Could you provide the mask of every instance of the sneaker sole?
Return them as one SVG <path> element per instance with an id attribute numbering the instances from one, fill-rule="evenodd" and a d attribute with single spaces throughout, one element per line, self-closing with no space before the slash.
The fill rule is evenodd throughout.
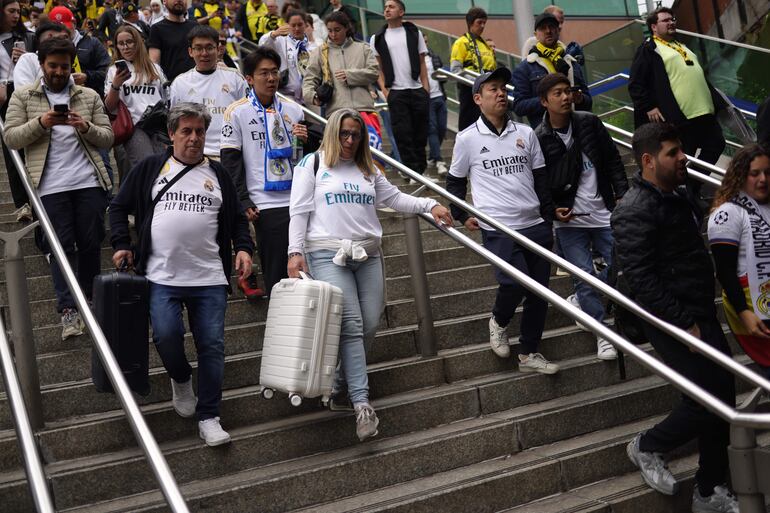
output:
<path id="1" fill-rule="evenodd" d="M 614 354 L 606 355 L 597 354 L 597 359 L 604 361 L 612 361 L 617 359 L 617 353 Z"/>
<path id="2" fill-rule="evenodd" d="M 215 441 L 211 442 L 207 441 L 203 435 L 199 433 L 199 437 L 203 440 L 206 445 L 210 447 L 214 447 L 223 445 L 227 444 L 231 442 L 231 437 L 228 436 L 226 439 L 222 439 L 221 441 Z"/>
<path id="3" fill-rule="evenodd" d="M 523 373 L 539 373 L 547 375 L 553 375 L 559 372 L 560 369 L 552 370 L 540 369 L 536 369 L 529 367 L 525 367 L 519 366 L 519 371 Z"/>
<path id="4" fill-rule="evenodd" d="M 74 330 L 66 333 L 62 332 L 61 338 L 63 342 L 71 338 L 78 337 L 76 336 L 81 336 L 85 333 L 81 330 Z"/>
<path id="5" fill-rule="evenodd" d="M 174 410 L 180 417 L 185 418 L 190 418 L 194 416 L 195 415 L 195 411 L 191 412 L 193 413 L 186 414 L 178 409 L 177 408 L 175 405 L 173 408 Z"/>
<path id="6" fill-rule="evenodd" d="M 629 459 L 639 471 L 640 474 L 645 483 L 651 488 L 659 493 L 669 496 L 673 496 L 677 493 L 679 488 L 679 484 L 677 483 L 673 486 L 673 490 L 669 492 L 668 490 L 662 490 L 655 484 L 648 480 L 647 475 L 643 472 L 642 472 L 639 464 L 634 455 L 636 451 L 632 449 L 632 444 L 634 444 L 635 440 L 628 444 L 626 449 L 627 455 Z"/>
<path id="7" fill-rule="evenodd" d="M 510 350 L 502 354 L 495 350 L 495 348 L 490 348 L 494 354 L 500 358 L 506 359 L 510 357 L 511 356 L 510 351 Z"/>

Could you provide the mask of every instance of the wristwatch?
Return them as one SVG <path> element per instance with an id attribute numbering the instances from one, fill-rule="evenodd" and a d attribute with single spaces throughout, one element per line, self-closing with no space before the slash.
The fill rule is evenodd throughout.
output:
<path id="1" fill-rule="evenodd" d="M 303 254 L 299 252 L 293 252 L 288 254 L 288 259 L 290 259 L 296 256 L 303 256 Z"/>

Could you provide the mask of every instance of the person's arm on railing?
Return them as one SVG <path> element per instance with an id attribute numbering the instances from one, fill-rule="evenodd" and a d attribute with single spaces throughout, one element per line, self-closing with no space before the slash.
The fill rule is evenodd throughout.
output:
<path id="1" fill-rule="evenodd" d="M 364 49 L 365 63 L 365 67 L 361 68 L 353 68 L 345 69 L 346 79 L 346 83 L 350 86 L 370 86 L 379 78 L 379 70 L 376 59 L 370 47 L 367 44 Z"/>
<path id="2" fill-rule="evenodd" d="M 661 319 L 685 330 L 691 329 L 695 324 L 694 318 L 685 310 L 677 299 L 664 287 L 662 278 L 658 274 L 655 265 L 656 260 L 655 251 L 658 235 L 655 228 L 655 216 L 659 213 L 640 208 L 629 207 L 614 210 L 611 222 L 619 267 L 623 272 L 623 276 L 634 296 L 635 301 Z"/>
<path id="3" fill-rule="evenodd" d="M 513 70 L 511 82 L 514 88 L 512 95 L 514 99 L 513 108 L 516 115 L 524 117 L 525 116 L 535 115 L 541 112 L 543 108 L 540 102 L 539 96 L 532 90 L 531 83 L 523 66 L 518 66 Z"/>
<path id="4" fill-rule="evenodd" d="M 7 111 L 5 122 L 4 143 L 9 149 L 20 150 L 36 141 L 48 133 L 48 128 L 44 127 L 41 121 L 44 116 L 37 116 L 29 119 L 24 102 L 29 100 L 29 93 L 15 92 L 11 97 Z M 21 98 L 24 94 L 24 100 Z"/>

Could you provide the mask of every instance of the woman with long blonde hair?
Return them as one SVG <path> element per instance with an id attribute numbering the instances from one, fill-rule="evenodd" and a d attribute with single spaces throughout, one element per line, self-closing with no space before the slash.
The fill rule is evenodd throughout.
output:
<path id="1" fill-rule="evenodd" d="M 349 399 L 356 414 L 357 435 L 361 441 L 376 435 L 379 421 L 369 402 L 365 344 L 373 340 L 383 307 L 384 280 L 381 250 L 382 228 L 377 216 L 377 207 L 382 206 L 409 213 L 430 212 L 436 221 L 451 225 L 452 220 L 448 210 L 430 198 L 419 198 L 402 193 L 375 168 L 368 144 L 367 128 L 359 113 L 351 109 L 340 109 L 332 114 L 326 127 L 320 151 L 307 155 L 294 170 L 290 207 L 288 276 L 299 277 L 299 271 L 309 271 L 316 278 L 339 287 L 343 290 L 343 311 L 340 341 L 340 362 L 330 402 L 331 409 L 345 409 L 344 405 Z"/>
<path id="2" fill-rule="evenodd" d="M 129 25 L 122 25 L 114 32 L 114 63 L 108 70 L 105 85 L 105 104 L 109 113 L 116 114 L 121 102 L 127 107 L 135 127 L 133 135 L 124 145 L 130 166 L 134 166 L 145 157 L 165 150 L 165 144 L 136 126 L 147 108 L 167 99 L 165 88 L 166 78 L 160 66 L 151 61 L 142 37 L 136 29 Z M 118 71 L 118 64 L 122 69 Z"/>
<path id="3" fill-rule="evenodd" d="M 736 153 L 729 165 L 721 186 L 717 191 L 708 224 L 708 235 L 717 277 L 722 285 L 723 305 L 730 328 L 746 353 L 762 367 L 766 376 L 770 379 L 770 270 L 770 222 L 770 151 L 757 144 L 749 144 Z"/>

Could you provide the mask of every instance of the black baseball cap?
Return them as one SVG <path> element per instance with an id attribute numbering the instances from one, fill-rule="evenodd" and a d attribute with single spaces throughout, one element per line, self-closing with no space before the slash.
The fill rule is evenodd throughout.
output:
<path id="1" fill-rule="evenodd" d="M 483 73 L 476 78 L 472 87 L 472 94 L 477 94 L 484 83 L 493 79 L 502 79 L 507 84 L 510 80 L 512 76 L 511 71 L 505 67 L 499 67 L 497 69 Z"/>
<path id="2" fill-rule="evenodd" d="M 123 5 L 122 10 L 122 15 L 125 16 L 138 11 L 138 6 L 137 8 L 136 4 L 131 3 L 127 3 Z"/>
<path id="3" fill-rule="evenodd" d="M 553 14 L 549 12 L 544 12 L 546 13 L 542 13 L 536 17 L 534 27 L 536 30 L 543 23 L 551 22 L 558 26 L 559 24 L 558 19 Z"/>

